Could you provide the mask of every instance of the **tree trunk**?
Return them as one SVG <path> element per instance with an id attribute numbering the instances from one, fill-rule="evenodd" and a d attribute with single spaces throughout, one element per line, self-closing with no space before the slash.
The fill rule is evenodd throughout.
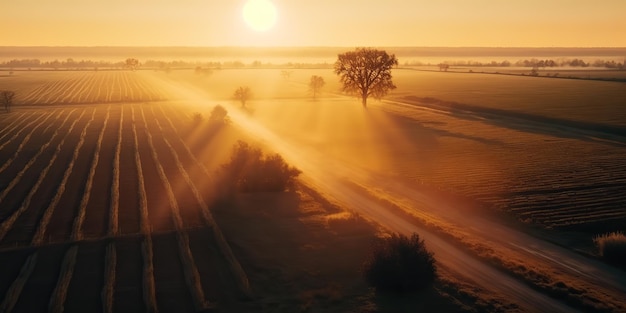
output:
<path id="1" fill-rule="evenodd" d="M 367 106 L 367 95 L 363 95 L 362 98 L 362 104 L 363 108 L 366 108 Z"/>

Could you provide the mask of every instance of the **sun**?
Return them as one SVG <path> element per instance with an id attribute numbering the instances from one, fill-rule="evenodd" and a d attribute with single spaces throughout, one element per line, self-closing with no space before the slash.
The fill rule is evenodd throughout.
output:
<path id="1" fill-rule="evenodd" d="M 262 32 L 266 31 L 270 29 L 275 25 L 277 18 L 277 11 L 274 5 L 271 1 L 267 0 L 250 0 L 243 6 L 243 17 L 245 22 L 255 31 Z"/>

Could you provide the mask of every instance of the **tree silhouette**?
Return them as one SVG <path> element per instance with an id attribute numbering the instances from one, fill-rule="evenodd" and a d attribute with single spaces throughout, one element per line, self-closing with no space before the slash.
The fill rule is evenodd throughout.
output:
<path id="1" fill-rule="evenodd" d="M 246 102 L 251 98 L 252 94 L 250 88 L 247 86 L 241 86 L 236 89 L 234 93 L 234 97 L 235 99 L 240 101 L 243 108 L 244 107 L 245 109 Z"/>
<path id="2" fill-rule="evenodd" d="M 283 70 L 281 71 L 281 75 L 285 80 L 289 80 L 289 79 L 291 76 L 293 72 L 294 71 L 288 70 Z"/>
<path id="3" fill-rule="evenodd" d="M 133 58 L 129 58 L 125 60 L 125 67 L 126 67 L 134 71 L 135 70 L 139 67 L 139 63 L 140 64 L 138 60 Z"/>
<path id="4" fill-rule="evenodd" d="M 12 105 L 13 99 L 15 96 L 15 91 L 5 90 L 0 92 L 0 102 L 1 100 L 7 112 L 10 110 L 10 106 Z"/>
<path id="5" fill-rule="evenodd" d="M 309 89 L 312 93 L 313 97 L 313 99 L 316 99 L 318 93 L 320 93 L 321 89 L 325 84 L 323 77 L 315 75 L 312 75 L 310 79 L 309 85 Z"/>
<path id="6" fill-rule="evenodd" d="M 391 70 L 394 66 L 399 65 L 395 55 L 389 55 L 386 51 L 369 48 L 357 48 L 357 49 L 338 55 L 338 59 L 334 66 L 334 72 L 340 76 L 340 80 L 343 85 L 343 91 L 357 96 L 361 98 L 363 107 L 367 107 L 367 100 L 369 96 L 379 99 L 385 95 L 391 90 L 396 88 L 392 81 Z"/>

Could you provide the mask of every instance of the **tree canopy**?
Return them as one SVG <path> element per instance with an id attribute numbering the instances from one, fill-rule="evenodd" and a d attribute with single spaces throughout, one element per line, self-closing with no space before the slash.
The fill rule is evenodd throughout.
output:
<path id="1" fill-rule="evenodd" d="M 0 100 L 1 102 L 4 106 L 6 111 L 9 111 L 11 104 L 12 106 L 13 99 L 15 96 L 15 92 L 10 90 L 2 90 L 4 91 L 0 91 Z"/>
<path id="2" fill-rule="evenodd" d="M 343 85 L 343 91 L 357 96 L 361 98 L 363 106 L 366 107 L 368 97 L 372 96 L 377 99 L 381 98 L 386 95 L 389 91 L 396 88 L 392 81 L 391 69 L 399 63 L 394 55 L 389 55 L 386 51 L 369 48 L 357 48 L 357 49 L 338 55 L 338 59 L 334 66 L 335 73 L 340 76 L 340 80 Z"/>
<path id="3" fill-rule="evenodd" d="M 241 106 L 245 108 L 246 102 L 251 98 L 252 94 L 251 89 L 247 86 L 239 86 L 235 91 L 233 95 L 233 97 L 241 102 Z"/>
<path id="4" fill-rule="evenodd" d="M 309 85 L 309 89 L 312 93 L 313 97 L 313 99 L 316 99 L 322 88 L 325 84 L 323 77 L 315 75 L 312 75 L 310 79 Z"/>

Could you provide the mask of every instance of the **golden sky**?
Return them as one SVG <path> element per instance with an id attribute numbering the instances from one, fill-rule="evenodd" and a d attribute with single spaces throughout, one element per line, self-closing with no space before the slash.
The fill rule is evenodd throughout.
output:
<path id="1" fill-rule="evenodd" d="M 457 46 L 540 47 L 626 47 L 626 0 L 353 0 L 271 0 L 276 7 L 277 21 L 271 29 L 263 32 L 254 31 L 244 22 L 242 11 L 247 0 L 0 0 L 0 46 L 270 46 Z"/>

